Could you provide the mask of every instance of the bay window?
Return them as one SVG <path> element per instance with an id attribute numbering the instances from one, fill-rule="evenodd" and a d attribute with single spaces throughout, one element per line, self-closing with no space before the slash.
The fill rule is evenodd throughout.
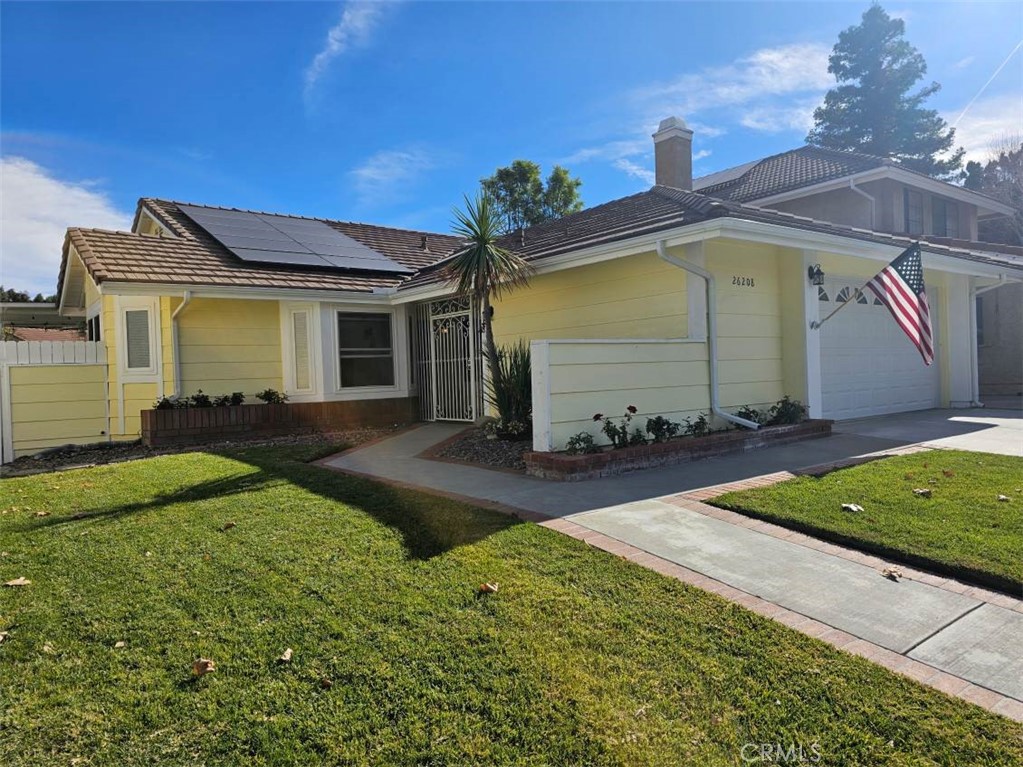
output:
<path id="1" fill-rule="evenodd" d="M 362 387 L 393 387 L 395 383 L 395 365 L 393 343 L 392 317 L 390 313 L 362 312 L 350 312 L 338 311 L 337 316 L 337 329 L 339 364 L 339 382 L 342 389 Z"/>

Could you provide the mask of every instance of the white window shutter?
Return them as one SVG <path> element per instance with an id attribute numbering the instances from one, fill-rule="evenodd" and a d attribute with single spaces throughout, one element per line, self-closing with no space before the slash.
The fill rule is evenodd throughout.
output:
<path id="1" fill-rule="evenodd" d="M 125 312 L 126 342 L 126 368 L 131 369 L 149 369 L 151 365 L 149 314 L 148 310 L 130 310 Z"/>
<path id="2" fill-rule="evenodd" d="M 307 390 L 311 388 L 309 336 L 309 314 L 305 312 L 296 312 L 292 314 L 293 324 L 294 358 L 295 368 L 294 372 L 295 388 L 299 390 Z"/>

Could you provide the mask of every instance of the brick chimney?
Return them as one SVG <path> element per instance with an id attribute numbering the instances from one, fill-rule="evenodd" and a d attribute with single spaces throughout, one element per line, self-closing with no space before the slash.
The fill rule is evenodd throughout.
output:
<path id="1" fill-rule="evenodd" d="M 692 191 L 692 142 L 693 132 L 680 117 L 668 117 L 660 122 L 657 132 L 653 134 L 655 153 L 655 179 L 657 184 Z"/>

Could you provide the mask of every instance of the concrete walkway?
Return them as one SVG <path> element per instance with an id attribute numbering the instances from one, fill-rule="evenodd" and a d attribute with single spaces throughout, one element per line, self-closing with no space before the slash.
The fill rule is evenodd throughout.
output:
<path id="1" fill-rule="evenodd" d="M 781 481 L 797 469 L 880 452 L 902 452 L 909 441 L 867 433 L 862 425 L 827 438 L 587 482 L 561 483 L 423 458 L 420 454 L 465 427 L 432 423 L 321 462 L 325 466 L 520 511 L 550 527 L 718 593 L 839 646 L 854 642 L 852 650 L 914 678 L 1023 721 L 1023 601 L 902 567 L 906 577 L 897 584 L 879 575 L 885 561 L 811 539 L 774 526 L 704 505 L 702 500 L 724 491 L 706 489 L 720 484 L 744 487 Z"/>

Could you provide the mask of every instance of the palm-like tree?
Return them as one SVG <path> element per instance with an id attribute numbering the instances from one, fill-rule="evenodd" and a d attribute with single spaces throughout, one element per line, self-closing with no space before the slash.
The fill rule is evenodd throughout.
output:
<path id="1" fill-rule="evenodd" d="M 474 199 L 464 198 L 465 210 L 454 209 L 453 232 L 466 240 L 466 244 L 453 256 L 446 268 L 447 277 L 456 284 L 457 293 L 470 297 L 474 306 L 479 307 L 484 321 L 485 333 L 485 351 L 493 388 L 501 385 L 501 368 L 493 333 L 491 300 L 514 288 L 526 285 L 533 270 L 530 264 L 518 255 L 497 244 L 502 232 L 502 217 L 490 197 L 481 191 Z"/>

